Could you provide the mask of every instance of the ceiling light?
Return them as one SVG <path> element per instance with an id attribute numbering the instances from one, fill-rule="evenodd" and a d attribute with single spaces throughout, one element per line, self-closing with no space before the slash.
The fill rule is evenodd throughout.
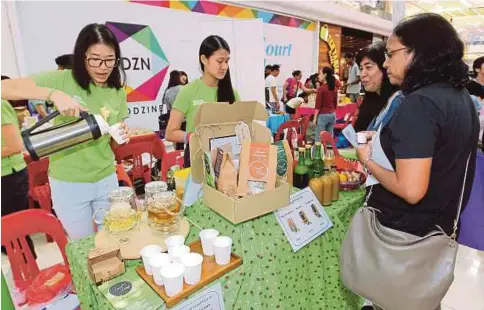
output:
<path id="1" fill-rule="evenodd" d="M 466 0 L 460 0 L 460 4 L 461 3 L 467 7 L 472 7 L 472 5 Z"/>

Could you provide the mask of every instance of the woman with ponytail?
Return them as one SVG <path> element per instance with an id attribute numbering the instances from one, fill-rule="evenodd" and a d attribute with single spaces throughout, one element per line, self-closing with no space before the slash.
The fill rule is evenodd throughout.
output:
<path id="1" fill-rule="evenodd" d="M 315 140 L 320 142 L 320 133 L 323 131 L 328 131 L 332 136 L 336 119 L 336 115 L 335 113 L 337 105 L 337 83 L 332 68 L 326 67 L 319 73 L 319 79 L 322 85 L 318 88 L 317 93 L 314 117 L 314 123 L 316 126 L 316 133 Z"/>
<path id="2" fill-rule="evenodd" d="M 233 88 L 231 81 L 229 68 L 230 50 L 228 43 L 219 36 L 211 35 L 202 42 L 199 51 L 199 61 L 202 73 L 202 77 L 189 83 L 180 90 L 173 105 L 166 131 L 166 140 L 177 143 L 188 143 L 190 134 L 194 131 L 194 120 L 199 108 L 201 104 L 211 102 L 227 102 L 231 104 L 241 99 L 238 94 Z M 185 147 L 185 167 L 190 166 L 189 161 L 189 148 Z M 181 130 L 181 125 L 184 119 L 186 119 L 186 131 Z"/>

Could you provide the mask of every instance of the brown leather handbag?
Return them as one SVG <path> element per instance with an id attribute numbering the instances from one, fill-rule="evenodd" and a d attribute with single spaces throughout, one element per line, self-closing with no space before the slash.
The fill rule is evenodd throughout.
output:
<path id="1" fill-rule="evenodd" d="M 440 227 L 436 230 L 423 237 L 417 236 L 382 226 L 378 220 L 376 214 L 377 210 L 368 206 L 367 202 L 372 192 L 371 188 L 364 204 L 354 216 L 348 230 L 340 252 L 340 276 L 345 286 L 352 291 L 386 310 L 433 310 L 439 306 L 454 279 L 454 270 L 458 246 L 456 239 L 456 233 L 462 206 L 465 183 L 470 158 L 470 154 L 467 162 L 462 189 L 452 235 L 448 236 Z"/>

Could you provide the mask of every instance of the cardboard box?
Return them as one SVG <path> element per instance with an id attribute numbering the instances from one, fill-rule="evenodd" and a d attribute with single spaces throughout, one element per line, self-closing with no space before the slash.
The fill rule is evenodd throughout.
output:
<path id="1" fill-rule="evenodd" d="M 250 130 L 253 142 L 271 143 L 271 131 L 265 126 L 267 114 L 263 105 L 255 101 L 249 102 L 236 102 L 231 105 L 227 103 L 211 103 L 201 105 L 195 120 L 195 132 L 190 139 L 190 149 L 192 178 L 196 183 L 205 183 L 203 170 L 204 166 L 202 158 L 203 153 L 210 150 L 210 139 L 235 135 L 235 126 L 240 122 L 246 123 Z M 286 183 L 277 181 L 275 190 L 267 191 L 259 194 L 238 199 L 232 198 L 207 185 L 203 184 L 203 203 L 233 223 L 237 224 L 268 213 L 288 205 L 290 200 L 290 186 Z"/>
<path id="2" fill-rule="evenodd" d="M 125 268 L 121 253 L 119 248 L 94 248 L 90 250 L 88 257 L 88 271 L 94 283 L 99 284 L 110 280 L 124 273 L 125 272 Z"/>

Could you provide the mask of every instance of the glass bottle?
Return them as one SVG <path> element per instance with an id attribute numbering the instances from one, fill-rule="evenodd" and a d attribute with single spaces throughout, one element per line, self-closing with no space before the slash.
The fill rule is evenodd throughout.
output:
<path id="1" fill-rule="evenodd" d="M 305 164 L 309 169 L 309 175 L 311 179 L 313 177 L 311 167 L 312 169 L 313 164 L 312 153 L 312 147 L 309 143 L 305 145 Z"/>
<path id="2" fill-rule="evenodd" d="M 314 178 L 322 176 L 324 171 L 324 164 L 321 157 L 321 142 L 316 142 L 315 145 L 315 153 L 312 166 L 311 169 L 312 174 L 311 174 Z"/>
<path id="3" fill-rule="evenodd" d="M 332 145 L 330 144 L 329 143 L 326 147 L 326 150 L 324 158 L 325 168 L 327 168 L 329 172 L 329 170 L 334 163 L 335 161 L 335 157 Z"/>
<path id="4" fill-rule="evenodd" d="M 331 167 L 331 171 L 329 175 L 332 181 L 332 201 L 336 201 L 339 200 L 339 190 L 340 182 L 339 175 L 336 169 L 336 165 L 332 165 Z"/>
<path id="5" fill-rule="evenodd" d="M 294 172 L 293 177 L 293 181 L 294 187 L 301 189 L 302 189 L 308 186 L 309 180 L 309 168 L 306 166 L 305 161 L 305 148 L 300 147 L 302 148 L 298 148 L 299 154 L 299 160 Z"/>
<path id="6" fill-rule="evenodd" d="M 332 201 L 332 180 L 330 176 L 329 175 L 329 170 L 330 169 L 326 168 L 324 170 L 325 174 L 320 178 L 323 184 L 323 195 L 322 204 L 323 206 L 327 206 L 331 205 Z"/>

